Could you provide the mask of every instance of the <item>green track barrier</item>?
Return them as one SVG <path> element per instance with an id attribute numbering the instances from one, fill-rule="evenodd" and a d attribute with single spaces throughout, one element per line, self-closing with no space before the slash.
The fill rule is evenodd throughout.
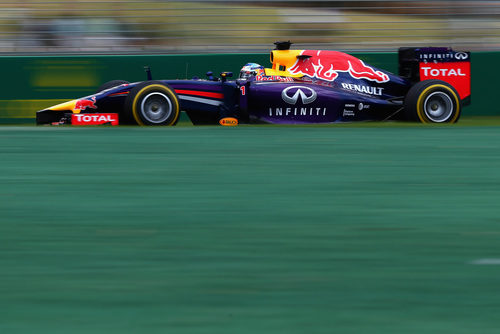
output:
<path id="1" fill-rule="evenodd" d="M 32 122 L 36 111 L 54 104 L 93 93 L 100 84 L 110 80 L 121 79 L 133 82 L 146 80 L 144 66 L 150 66 L 155 79 L 189 79 L 195 76 L 203 78 L 206 72 L 210 70 L 217 74 L 223 71 L 238 72 L 242 65 L 250 61 L 260 63 L 266 66 L 270 64 L 268 54 L 212 54 L 210 55 L 138 55 L 118 56 L 114 55 L 88 56 L 0 56 L 0 68 L 2 68 L 3 82 L 0 92 L 0 123 Z M 490 65 L 496 63 L 500 53 L 492 52 L 478 52 L 472 54 L 472 106 L 464 110 L 464 116 L 488 116 L 500 114 L 500 110 L 495 104 L 490 102 L 496 91 L 493 78 L 500 77 L 500 69 Z M 398 61 L 396 53 L 359 53 L 355 55 L 372 65 L 396 73 L 398 72 Z"/>

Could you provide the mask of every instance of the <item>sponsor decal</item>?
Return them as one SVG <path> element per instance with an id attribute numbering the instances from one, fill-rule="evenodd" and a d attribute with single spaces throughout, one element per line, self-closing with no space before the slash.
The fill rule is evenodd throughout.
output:
<path id="1" fill-rule="evenodd" d="M 445 81 L 454 87 L 459 94 L 461 99 L 463 99 L 470 96 L 471 90 L 470 82 L 471 74 L 470 62 L 460 62 L 457 61 L 453 62 L 427 63 L 420 62 L 420 80 L 437 79 Z"/>
<path id="2" fill-rule="evenodd" d="M 93 97 L 81 99 L 76 102 L 74 109 L 82 111 L 88 108 L 95 109 L 97 109 L 97 106 L 95 105 L 96 101 L 96 97 L 95 96 L 91 96 Z"/>
<path id="3" fill-rule="evenodd" d="M 460 60 L 465 60 L 469 58 L 469 55 L 467 53 L 463 52 L 457 52 L 455 55 L 455 59 Z"/>
<path id="4" fill-rule="evenodd" d="M 101 113 L 97 114 L 71 114 L 71 125 L 97 125 L 106 124 L 117 125 L 119 124 L 118 115 L 117 113 Z"/>
<path id="5" fill-rule="evenodd" d="M 290 77 L 274 76 L 276 75 L 268 76 L 264 76 L 260 75 L 255 77 L 255 81 L 276 81 L 289 82 L 293 82 L 294 80 L 294 79 Z"/>
<path id="6" fill-rule="evenodd" d="M 229 117 L 228 117 L 221 119 L 219 122 L 220 125 L 227 126 L 234 126 L 238 125 L 238 120 L 235 118 Z"/>
<path id="7" fill-rule="evenodd" d="M 451 53 L 423 53 L 419 55 L 421 61 L 422 60 L 442 60 L 453 59 L 454 57 L 455 56 Z"/>
<path id="8" fill-rule="evenodd" d="M 358 108 L 359 111 L 370 109 L 370 105 L 361 103 L 359 103 Z"/>
<path id="9" fill-rule="evenodd" d="M 445 76 L 443 77 L 462 76 L 466 76 L 466 74 L 462 72 L 461 68 L 454 69 L 456 68 L 437 68 L 425 67 L 421 67 L 421 69 L 424 73 L 425 78 L 426 77 L 440 77 Z"/>
<path id="10" fill-rule="evenodd" d="M 355 116 L 355 114 L 353 110 L 349 110 L 345 109 L 343 111 L 343 116 Z"/>
<path id="11" fill-rule="evenodd" d="M 301 55 L 310 57 L 299 57 L 293 66 L 289 68 L 289 72 L 296 75 L 299 74 L 313 78 L 316 78 L 328 81 L 333 81 L 339 76 L 339 72 L 345 72 L 355 79 L 362 79 L 382 83 L 389 81 L 389 76 L 385 73 L 375 69 L 367 65 L 361 60 L 353 56 L 341 52 L 333 51 L 321 51 L 303 50 Z"/>
<path id="12" fill-rule="evenodd" d="M 419 55 L 420 61 L 426 62 L 429 61 L 439 62 L 440 61 L 454 61 L 458 60 L 460 61 L 464 61 L 469 59 L 469 54 L 466 52 L 460 52 L 450 51 L 448 52 L 428 52 L 420 53 Z"/>
<path id="13" fill-rule="evenodd" d="M 361 93 L 372 95 L 381 96 L 384 88 L 378 87 L 367 86 L 354 84 L 343 83 L 341 84 L 342 88 L 354 91 Z"/>
<path id="14" fill-rule="evenodd" d="M 269 116 L 326 116 L 327 107 L 297 107 L 293 108 L 289 107 L 287 108 L 269 108 Z"/>
<path id="15" fill-rule="evenodd" d="M 355 116 L 355 110 L 353 109 L 358 109 L 356 110 L 361 111 L 366 110 L 370 108 L 370 105 L 369 105 L 361 102 L 356 104 L 352 103 L 346 104 L 344 106 L 343 112 L 343 116 Z"/>
<path id="16" fill-rule="evenodd" d="M 289 104 L 295 105 L 300 98 L 302 104 L 309 104 L 315 101 L 317 97 L 317 93 L 311 88 L 303 86 L 292 86 L 284 89 L 281 94 L 283 101 Z"/>

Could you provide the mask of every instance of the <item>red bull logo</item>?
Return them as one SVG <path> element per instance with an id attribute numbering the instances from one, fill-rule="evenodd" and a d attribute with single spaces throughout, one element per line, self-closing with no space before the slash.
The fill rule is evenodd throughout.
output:
<path id="1" fill-rule="evenodd" d="M 332 82 L 339 76 L 339 72 L 344 72 L 349 73 L 354 79 L 363 79 L 380 83 L 389 82 L 389 76 L 384 73 L 364 64 L 362 60 L 344 53 L 335 51 L 321 51 L 305 50 L 301 52 L 301 56 L 310 56 L 308 57 L 299 57 L 293 66 L 289 68 L 289 72 L 293 74 L 301 74 L 312 78 L 316 78 Z"/>
<path id="2" fill-rule="evenodd" d="M 82 111 L 88 108 L 95 109 L 97 109 L 97 106 L 95 105 L 96 99 L 95 95 L 94 97 L 81 99 L 76 102 L 75 107 L 74 109 Z"/>
<path id="3" fill-rule="evenodd" d="M 289 82 L 293 82 L 294 80 L 293 78 L 289 77 L 278 76 L 274 75 L 268 76 L 262 75 L 260 75 L 255 77 L 255 81 L 278 81 Z"/>

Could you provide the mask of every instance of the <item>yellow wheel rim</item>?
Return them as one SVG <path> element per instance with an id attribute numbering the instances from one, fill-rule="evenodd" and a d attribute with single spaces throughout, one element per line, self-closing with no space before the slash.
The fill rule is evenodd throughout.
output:
<path id="1" fill-rule="evenodd" d="M 139 90 L 134 98 L 132 105 L 132 110 L 133 116 L 137 124 L 143 126 L 145 125 L 139 114 L 139 100 L 147 93 L 151 91 L 158 92 L 161 96 L 160 92 L 166 93 L 170 99 L 172 106 L 172 111 L 175 115 L 169 123 L 164 125 L 168 126 L 175 124 L 179 116 L 179 104 L 177 99 L 171 97 L 176 97 L 172 90 L 162 85 L 158 84 L 152 84 L 147 86 L 146 86 Z"/>
<path id="2" fill-rule="evenodd" d="M 456 93 L 449 87 L 445 85 L 439 84 L 435 84 L 428 87 L 421 92 L 417 101 L 417 113 L 419 120 L 423 123 L 431 123 L 431 121 L 426 114 L 425 107 L 425 100 L 429 97 L 433 90 L 437 88 L 441 88 L 450 93 L 445 96 L 451 96 L 455 103 L 456 109 L 455 113 L 449 121 L 450 123 L 454 123 L 458 118 L 460 114 L 460 108 L 459 99 Z"/>

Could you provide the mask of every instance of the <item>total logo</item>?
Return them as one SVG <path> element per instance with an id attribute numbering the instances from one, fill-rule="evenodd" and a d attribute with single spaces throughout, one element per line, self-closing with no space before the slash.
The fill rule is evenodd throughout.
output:
<path id="1" fill-rule="evenodd" d="M 119 123 L 118 118 L 118 114 L 114 113 L 102 113 L 98 114 L 71 114 L 71 125 L 98 125 L 105 124 L 118 125 Z"/>
<path id="2" fill-rule="evenodd" d="M 446 69 L 448 68 L 440 68 L 440 69 L 428 67 L 420 67 L 423 72 L 425 77 L 431 76 L 434 77 L 439 77 L 443 76 L 448 77 L 453 77 L 451 76 L 457 77 L 461 76 L 465 77 L 466 75 L 467 74 L 463 73 L 461 68 L 453 69 L 455 68 Z"/>
<path id="3" fill-rule="evenodd" d="M 461 99 L 463 99 L 470 96 L 471 78 L 470 72 L 471 74 L 470 62 L 442 62 L 444 63 L 426 64 L 420 63 L 420 71 L 419 69 L 420 80 L 435 79 L 443 80 L 453 86 L 459 94 Z"/>
<path id="4" fill-rule="evenodd" d="M 292 86 L 285 88 L 282 92 L 281 96 L 284 101 L 289 104 L 295 105 L 300 98 L 301 103 L 305 105 L 305 104 L 309 104 L 315 101 L 317 97 L 317 93 L 311 88 L 303 86 Z"/>

